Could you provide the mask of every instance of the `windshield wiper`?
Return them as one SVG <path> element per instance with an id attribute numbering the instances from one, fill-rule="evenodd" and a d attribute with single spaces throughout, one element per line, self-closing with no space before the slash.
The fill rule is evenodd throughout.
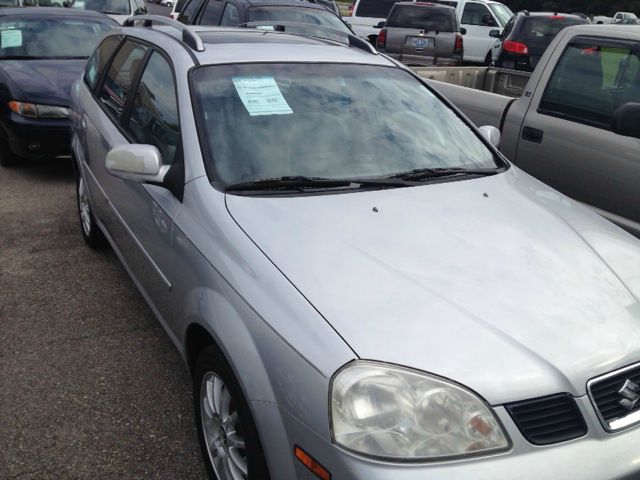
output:
<path id="1" fill-rule="evenodd" d="M 365 178 L 347 179 L 334 179 L 318 177 L 296 176 L 284 176 L 274 178 L 262 179 L 234 184 L 227 187 L 226 191 L 260 190 L 281 189 L 330 188 L 343 188 L 347 187 L 358 188 L 374 186 L 391 187 L 396 187 L 407 186 L 411 184 L 403 180 L 390 178 L 372 179 Z"/>
<path id="2" fill-rule="evenodd" d="M 419 168 L 388 176 L 392 179 L 400 179 L 412 181 L 418 181 L 422 180 L 440 178 L 459 175 L 471 175 L 488 176 L 496 174 L 502 171 L 502 168 L 483 168 L 473 169 L 457 167 L 451 168 L 442 167 L 438 168 Z"/>

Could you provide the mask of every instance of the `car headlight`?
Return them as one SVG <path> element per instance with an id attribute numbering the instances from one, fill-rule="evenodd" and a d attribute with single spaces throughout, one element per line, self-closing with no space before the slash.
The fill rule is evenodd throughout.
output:
<path id="1" fill-rule="evenodd" d="M 331 421 L 333 440 L 338 444 L 352 451 L 379 458 L 402 461 L 423 461 L 498 451 L 509 448 L 511 442 L 490 407 L 472 391 L 438 377 L 401 367 L 366 361 L 358 361 L 348 365 L 338 372 L 333 380 L 331 390 Z"/>
<path id="2" fill-rule="evenodd" d="M 14 112 L 25 117 L 40 118 L 68 118 L 70 110 L 64 107 L 47 105 L 35 104 L 25 102 L 11 101 L 8 104 L 9 108 Z"/>

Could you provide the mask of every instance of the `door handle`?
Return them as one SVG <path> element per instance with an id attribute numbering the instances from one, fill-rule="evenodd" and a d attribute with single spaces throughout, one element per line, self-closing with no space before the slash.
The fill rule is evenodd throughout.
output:
<path id="1" fill-rule="evenodd" d="M 522 139 L 535 143 L 542 143 L 544 133 L 543 130 L 538 129 L 526 126 L 522 129 Z"/>

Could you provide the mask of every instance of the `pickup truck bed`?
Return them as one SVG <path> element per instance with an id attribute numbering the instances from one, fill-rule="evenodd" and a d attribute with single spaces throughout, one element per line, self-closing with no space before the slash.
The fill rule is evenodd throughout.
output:
<path id="1" fill-rule="evenodd" d="M 521 96 L 528 81 L 531 76 L 530 72 L 517 71 L 498 68 L 478 66 L 472 67 L 416 67 L 411 69 L 421 78 L 428 80 L 433 80 L 498 94 L 505 95 L 516 98 Z"/>

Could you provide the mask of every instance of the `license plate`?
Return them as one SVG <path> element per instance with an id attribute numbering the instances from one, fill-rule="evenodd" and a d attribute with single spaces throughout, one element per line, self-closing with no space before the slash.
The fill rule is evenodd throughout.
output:
<path id="1" fill-rule="evenodd" d="M 432 38 L 418 37 L 410 37 L 407 43 L 408 43 L 412 46 L 417 49 L 421 49 L 429 47 L 432 47 L 434 44 L 434 39 Z"/>

